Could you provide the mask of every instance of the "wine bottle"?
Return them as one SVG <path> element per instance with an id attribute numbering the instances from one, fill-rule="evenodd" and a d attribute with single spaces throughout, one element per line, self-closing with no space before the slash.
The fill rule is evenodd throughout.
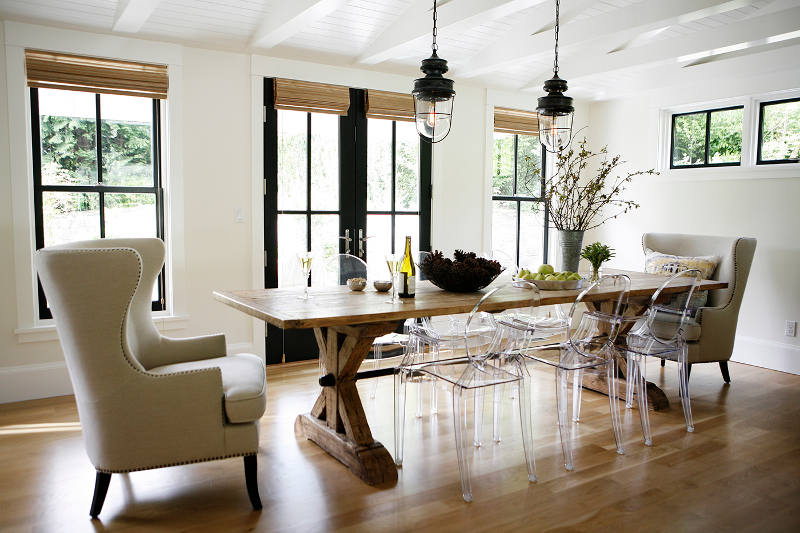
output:
<path id="1" fill-rule="evenodd" d="M 416 269 L 412 255 L 411 248 L 411 236 L 406 236 L 405 252 L 399 269 L 400 275 L 399 297 L 404 298 L 414 298 L 415 294 L 415 285 Z"/>

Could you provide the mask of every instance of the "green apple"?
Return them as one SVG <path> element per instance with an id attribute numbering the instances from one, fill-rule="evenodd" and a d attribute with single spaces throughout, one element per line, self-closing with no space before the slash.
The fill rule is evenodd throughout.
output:
<path id="1" fill-rule="evenodd" d="M 548 281 L 556 281 L 558 280 L 557 276 L 556 276 L 552 274 L 547 274 L 544 279 Z"/>
<path id="2" fill-rule="evenodd" d="M 577 273 L 573 273 L 567 278 L 570 280 L 580 280 L 581 278 L 581 276 Z"/>
<path id="3" fill-rule="evenodd" d="M 554 267 L 548 264 L 542 264 L 538 269 L 538 273 L 541 274 L 546 275 L 555 273 L 554 272 Z"/>
<path id="4" fill-rule="evenodd" d="M 544 275 L 537 273 L 535 274 L 534 274 L 532 279 L 540 281 L 545 279 Z"/>
<path id="5" fill-rule="evenodd" d="M 568 275 L 566 272 L 561 272 L 563 273 L 559 273 L 556 277 L 560 280 L 566 280 Z"/>

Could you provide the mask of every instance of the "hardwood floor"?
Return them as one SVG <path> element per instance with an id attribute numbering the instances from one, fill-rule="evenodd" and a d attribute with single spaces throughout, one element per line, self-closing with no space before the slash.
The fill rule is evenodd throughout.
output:
<path id="1" fill-rule="evenodd" d="M 615 454 L 606 397 L 584 390 L 583 419 L 576 427 L 575 472 L 564 471 L 554 413 L 554 380 L 550 369 L 535 369 L 535 441 L 539 482 L 527 483 L 515 399 L 505 399 L 502 443 L 492 443 L 490 407 L 487 400 L 482 448 L 476 449 L 472 461 L 474 504 L 461 501 L 449 394 L 439 393 L 439 415 L 414 418 L 416 391 L 410 393 L 405 457 L 397 485 L 386 490 L 367 486 L 310 441 L 294 438 L 293 426 L 296 415 L 309 410 L 318 393 L 316 363 L 268 369 L 268 405 L 262 423 L 259 481 L 263 511 L 251 511 L 240 458 L 114 476 L 99 521 L 88 519 L 95 473 L 84 452 L 74 400 L 64 397 L 0 405 L 0 531 L 326 531 L 485 531 L 800 531 L 800 377 L 733 363 L 730 367 L 732 383 L 725 386 L 718 365 L 694 365 L 691 382 L 696 433 L 686 434 L 677 393 L 677 367 L 648 364 L 648 378 L 664 389 L 673 405 L 668 411 L 651 412 L 655 446 L 644 448 L 636 410 L 623 410 L 627 455 Z M 381 378 L 375 401 L 369 399 L 367 382 L 358 384 L 375 437 L 393 451 L 391 378 Z"/>

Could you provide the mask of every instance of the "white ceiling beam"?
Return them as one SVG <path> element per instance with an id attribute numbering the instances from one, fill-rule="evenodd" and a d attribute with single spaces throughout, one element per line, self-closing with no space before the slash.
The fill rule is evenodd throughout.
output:
<path id="1" fill-rule="evenodd" d="M 396 23 L 392 24 L 366 47 L 365 52 L 358 58 L 357 63 L 371 65 L 392 59 L 410 43 L 422 37 L 431 36 L 432 26 L 432 0 L 416 0 L 402 15 Z M 460 0 L 438 6 L 438 29 L 462 31 L 488 21 L 499 19 L 548 0 Z"/>
<path id="2" fill-rule="evenodd" d="M 145 23 L 155 10 L 161 0 L 121 0 L 118 5 L 114 23 L 112 29 L 117 32 L 131 33 L 135 33 L 139 32 Z"/>
<path id="3" fill-rule="evenodd" d="M 735 50 L 742 56 L 742 51 L 752 47 L 756 51 L 759 46 L 796 37 L 800 15 L 800 6 L 789 9 L 743 20 L 713 29 L 700 31 L 647 45 L 605 54 L 601 56 L 591 55 L 570 58 L 568 75 L 569 79 L 578 79 L 589 76 L 669 63 L 693 62 L 700 58 L 718 53 L 728 53 Z M 550 73 L 542 72 L 523 87 L 523 90 L 537 89 Z"/>
<path id="4" fill-rule="evenodd" d="M 643 2 L 618 9 L 603 15 L 577 21 L 561 26 L 559 39 L 562 49 L 592 42 L 599 39 L 613 37 L 624 32 L 627 36 L 632 32 L 645 32 L 673 24 L 685 23 L 712 15 L 737 9 L 751 4 L 755 0 L 672 0 L 668 2 L 661 0 L 646 0 Z M 553 36 L 551 32 L 530 35 L 525 27 L 520 27 L 476 55 L 459 70 L 458 74 L 465 77 L 473 77 L 497 70 L 508 64 L 518 62 L 552 50 L 553 44 Z"/>
<path id="5" fill-rule="evenodd" d="M 598 0 L 573 0 L 573 1 L 561 7 L 559 17 L 560 25 L 565 25 L 571 22 L 580 14 L 600 1 Z M 555 25 L 554 10 L 552 3 L 548 3 L 544 8 L 553 15 L 546 24 L 541 24 L 541 20 L 537 11 L 535 19 L 529 27 L 534 30 L 529 34 L 534 35 L 554 29 Z M 523 23 L 528 26 L 528 20 Z"/>
<path id="6" fill-rule="evenodd" d="M 308 26 L 321 19 L 346 4 L 348 0 L 282 0 L 274 4 L 276 10 L 266 15 L 251 38 L 250 47 L 266 49 L 271 48 L 300 32 Z"/>

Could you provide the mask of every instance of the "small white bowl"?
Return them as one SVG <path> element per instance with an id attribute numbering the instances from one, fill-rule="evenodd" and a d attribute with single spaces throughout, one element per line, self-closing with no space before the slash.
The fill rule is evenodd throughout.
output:
<path id="1" fill-rule="evenodd" d="M 350 290 L 355 292 L 364 290 L 366 286 L 366 279 L 362 278 L 351 278 L 347 280 L 347 285 Z"/>

